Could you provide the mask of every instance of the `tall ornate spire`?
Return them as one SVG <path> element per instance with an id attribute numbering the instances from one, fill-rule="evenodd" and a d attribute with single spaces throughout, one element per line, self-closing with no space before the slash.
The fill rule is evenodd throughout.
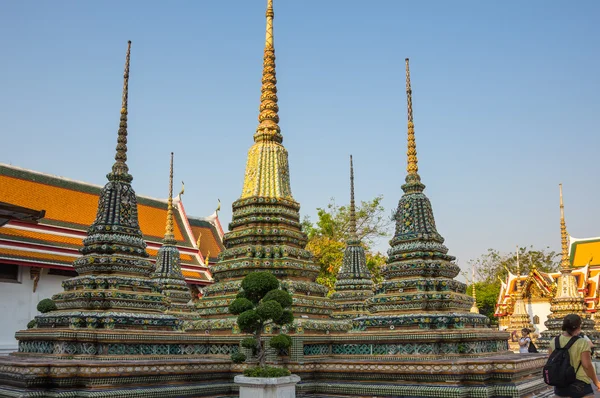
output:
<path id="1" fill-rule="evenodd" d="M 350 233 L 353 239 L 357 240 L 357 235 L 356 218 L 355 209 L 354 186 L 354 178 L 353 159 L 351 154 L 350 157 Z"/>
<path id="2" fill-rule="evenodd" d="M 275 52 L 273 42 L 273 0 L 268 0 L 266 16 L 266 35 L 262 78 L 261 101 L 258 119 L 259 124 L 254 135 L 254 144 L 249 150 L 241 199 L 252 197 L 262 197 L 293 200 L 290 185 L 288 155 L 282 144 L 283 139 L 280 131 L 278 111 L 275 64 Z"/>
<path id="3" fill-rule="evenodd" d="M 168 207 L 167 212 L 167 216 L 166 229 L 164 238 L 163 242 L 166 243 L 175 244 L 176 242 L 174 235 L 173 207 L 173 157 L 174 155 L 172 151 L 171 154 L 170 167 L 169 188 Z"/>
<path id="4" fill-rule="evenodd" d="M 454 262 L 456 258 L 448 254 L 448 250 L 444 244 L 444 239 L 437 231 L 431 203 L 423 191 L 425 187 L 421 182 L 418 172 L 412 106 L 412 94 L 408 59 L 406 59 L 406 87 L 408 106 L 408 141 L 406 182 L 402 187 L 404 193 L 400 199 L 394 215 L 395 231 L 393 238 L 389 241 L 390 245 L 387 262 L 382 268 L 383 281 L 376 286 L 375 295 L 365 301 L 372 315 L 352 320 L 355 330 L 375 330 L 388 327 L 402 331 L 418 328 L 422 331 L 426 329 L 444 329 L 468 327 L 486 327 L 490 320 L 483 315 L 470 312 L 474 299 L 466 294 L 467 284 L 454 280 L 461 270 Z M 447 313 L 454 314 L 450 318 Z"/>
<path id="5" fill-rule="evenodd" d="M 564 207 L 562 191 L 562 184 L 559 184 L 560 212 L 561 252 L 561 275 L 558 277 L 556 293 L 552 300 L 550 309 L 551 313 L 545 323 L 548 329 L 542 333 L 542 337 L 540 341 L 539 347 L 544 350 L 549 346 L 550 340 L 560 332 L 563 318 L 567 315 L 573 313 L 578 314 L 582 319 L 582 330 L 592 341 L 596 346 L 600 341 L 600 333 L 594 329 L 594 321 L 587 310 L 587 306 L 584 298 L 579 291 L 577 281 L 571 270 L 568 252 L 568 237 L 564 214 Z"/>
<path id="6" fill-rule="evenodd" d="M 148 259 L 145 240 L 139 226 L 138 215 L 137 197 L 131 185 L 132 177 L 129 173 L 126 163 L 127 139 L 127 101 L 131 42 L 128 42 L 124 76 L 121 116 L 115 160 L 112 170 L 107 176 L 109 181 L 103 188 L 100 194 L 96 218 L 89 228 L 80 251 L 82 256 L 74 261 L 73 266 L 79 275 L 63 282 L 64 292 L 56 294 L 53 298 L 62 312 L 58 314 L 49 313 L 39 320 L 49 327 L 58 327 L 70 323 L 69 327 L 103 328 L 122 327 L 140 330 L 151 324 L 153 328 L 179 328 L 180 320 L 163 313 L 170 303 L 161 292 L 158 284 L 150 279 L 155 267 Z"/>
<path id="7" fill-rule="evenodd" d="M 152 276 L 154 280 L 158 283 L 162 292 L 169 300 L 167 314 L 174 315 L 181 319 L 193 319 L 197 317 L 193 305 L 189 304 L 192 298 L 192 296 L 188 286 L 184 279 L 180 265 L 180 253 L 176 245 L 177 242 L 174 235 L 173 197 L 173 161 L 174 155 L 171 151 L 170 163 L 169 186 L 169 194 L 167 207 L 166 230 L 162 245 L 156 256 L 155 270 Z"/>
<path id="8" fill-rule="evenodd" d="M 132 178 L 128 171 L 128 167 L 126 163 L 127 159 L 127 126 L 128 104 L 128 85 L 129 79 L 130 57 L 131 41 L 128 41 L 128 46 L 126 55 L 126 59 L 124 71 L 124 79 L 122 95 L 122 104 L 120 114 L 120 119 L 115 158 L 115 162 L 112 167 L 112 173 L 109 174 L 109 179 L 121 179 L 130 182 Z"/>
<path id="9" fill-rule="evenodd" d="M 407 144 L 407 170 L 406 183 L 403 187 L 404 192 L 421 192 L 425 187 L 421 182 L 418 172 L 418 162 L 416 146 L 416 142 L 414 128 L 412 102 L 412 92 L 410 78 L 409 59 L 405 58 L 406 70 L 406 84 L 407 106 L 408 125 Z"/>
<path id="10" fill-rule="evenodd" d="M 281 143 L 283 139 L 280 132 L 277 99 L 276 77 L 275 64 L 275 52 L 273 36 L 273 21 L 274 17 L 273 4 L 273 0 L 267 0 L 266 21 L 266 35 L 264 51 L 262 81 L 260 112 L 258 119 L 259 123 L 254 139 L 257 142 L 262 140 L 273 141 Z"/>
<path id="11" fill-rule="evenodd" d="M 254 135 L 254 142 L 248 152 L 244 182 L 240 198 L 232 204 L 233 212 L 228 232 L 223 237 L 224 250 L 219 255 L 218 261 L 210 267 L 215 283 L 205 288 L 202 299 L 196 304 L 202 318 L 195 326 L 201 330 L 231 329 L 236 332 L 236 318 L 229 313 L 228 304 L 239 292 L 242 279 L 248 274 L 258 271 L 270 271 L 281 280 L 281 286 L 293 293 L 294 301 L 292 309 L 295 316 L 295 328 L 303 333 L 310 329 L 323 331 L 335 326 L 339 330 L 350 327 L 346 322 L 327 319 L 335 305 L 327 296 L 329 289 L 315 282 L 320 269 L 313 261 L 312 254 L 306 249 L 307 239 L 300 222 L 299 205 L 292 196 L 287 151 L 283 145 L 279 125 L 273 37 L 273 0 L 267 0 L 266 29 L 259 124 Z"/>
<path id="12" fill-rule="evenodd" d="M 366 254 L 360 241 L 357 236 L 354 191 L 354 181 L 353 160 L 351 154 L 350 162 L 350 239 L 347 241 L 342 264 L 337 275 L 337 280 L 334 287 L 336 291 L 330 296 L 336 303 L 336 310 L 333 315 L 336 318 L 354 318 L 370 314 L 363 300 L 373 296 L 373 283 L 371 278 L 371 274 L 366 264 Z"/>
<path id="13" fill-rule="evenodd" d="M 570 262 L 568 252 L 568 236 L 565 219 L 564 212 L 564 208 L 562 186 L 562 182 L 559 186 L 560 208 L 560 220 L 561 242 L 561 269 L 570 269 Z"/>

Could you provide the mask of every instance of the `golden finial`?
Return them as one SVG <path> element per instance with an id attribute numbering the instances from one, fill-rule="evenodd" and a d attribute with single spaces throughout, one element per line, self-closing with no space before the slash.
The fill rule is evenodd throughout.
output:
<path id="1" fill-rule="evenodd" d="M 351 154 L 350 156 L 350 213 L 350 230 L 351 238 L 355 240 L 357 239 L 357 235 L 356 218 L 355 209 L 354 186 L 354 179 L 353 162 L 353 158 Z"/>
<path id="2" fill-rule="evenodd" d="M 219 198 L 218 200 L 218 205 L 215 211 L 216 212 L 218 213 L 221 209 L 221 202 Z"/>
<path id="3" fill-rule="evenodd" d="M 405 59 L 406 67 L 406 90 L 407 98 L 408 132 L 408 150 L 407 154 L 408 158 L 407 167 L 407 172 L 410 174 L 418 174 L 418 163 L 415 138 L 413 118 L 412 99 L 412 92 L 410 78 L 409 59 L 407 58 Z"/>
<path id="4" fill-rule="evenodd" d="M 476 295 L 475 278 L 475 266 L 476 265 L 472 264 L 472 275 L 473 293 L 474 305 L 476 305 Z"/>
<path id="5" fill-rule="evenodd" d="M 412 92 L 410 78 L 409 59 L 405 58 L 406 68 L 406 87 L 408 124 L 407 147 L 407 169 L 406 184 L 403 188 L 406 192 L 419 192 L 423 190 L 425 186 L 421 183 L 418 171 L 418 163 L 414 128 L 412 102 Z"/>
<path id="6" fill-rule="evenodd" d="M 568 253 L 568 236 L 567 232 L 565 219 L 564 214 L 564 208 L 562 188 L 562 182 L 559 186 L 560 206 L 560 219 L 561 241 L 561 269 L 570 269 L 570 263 Z"/>
<path id="7" fill-rule="evenodd" d="M 128 104 L 128 83 L 129 79 L 130 57 L 131 41 L 128 41 L 124 74 L 124 80 L 122 96 L 122 105 L 120 113 L 120 121 L 118 133 L 118 142 L 116 148 L 115 162 L 112 167 L 112 174 L 116 176 L 124 176 L 129 182 L 132 178 L 128 173 L 128 167 L 126 163 L 127 159 L 127 126 Z"/>
<path id="8" fill-rule="evenodd" d="M 207 265 L 208 266 L 210 262 L 210 249 L 209 251 L 208 249 L 207 254 L 205 258 L 205 265 Z"/>
<path id="9" fill-rule="evenodd" d="M 169 192 L 167 214 L 167 219 L 165 236 L 163 241 L 166 243 L 175 243 L 174 231 L 173 208 L 173 199 L 172 195 L 173 191 L 173 159 L 174 155 L 171 151 L 170 169 L 169 182 Z"/>
<path id="10" fill-rule="evenodd" d="M 182 181 L 182 186 L 180 191 L 178 195 L 179 196 L 183 195 L 185 190 L 184 181 Z"/>
<path id="11" fill-rule="evenodd" d="M 281 135 L 279 124 L 277 90 L 276 86 L 275 55 L 273 32 L 273 21 L 274 17 L 273 4 L 273 0 L 267 0 L 266 21 L 266 35 L 264 51 L 262 81 L 260 111 L 258 119 L 259 123 L 254 138 L 255 142 L 262 141 L 274 141 L 280 143 L 284 140 Z"/>

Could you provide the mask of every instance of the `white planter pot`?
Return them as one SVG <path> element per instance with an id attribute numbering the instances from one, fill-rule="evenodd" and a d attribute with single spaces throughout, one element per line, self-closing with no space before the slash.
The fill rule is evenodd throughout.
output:
<path id="1" fill-rule="evenodd" d="M 234 381 L 239 387 L 239 398 L 295 398 L 295 385 L 300 381 L 300 377 L 296 375 L 292 375 L 283 377 L 276 378 L 248 377 L 241 375 L 235 376 Z"/>

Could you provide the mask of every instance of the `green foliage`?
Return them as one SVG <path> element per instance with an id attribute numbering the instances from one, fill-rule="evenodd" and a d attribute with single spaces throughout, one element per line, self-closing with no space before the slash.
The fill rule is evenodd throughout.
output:
<path id="1" fill-rule="evenodd" d="M 270 301 L 272 300 L 278 302 L 282 308 L 288 307 L 292 305 L 292 297 L 287 291 L 276 289 L 278 290 L 271 290 L 264 296 L 263 301 Z"/>
<path id="2" fill-rule="evenodd" d="M 241 286 L 247 299 L 248 299 L 254 303 L 258 303 L 269 291 L 279 288 L 279 280 L 271 273 L 267 271 L 263 271 L 261 272 L 255 272 L 251 273 L 244 278 L 241 284 Z"/>
<path id="3" fill-rule="evenodd" d="M 255 310 L 249 310 L 240 314 L 237 319 L 237 323 L 240 328 L 240 330 L 246 333 L 254 333 L 258 328 L 262 328 L 262 321 L 260 317 Z"/>
<path id="4" fill-rule="evenodd" d="M 348 206 L 339 206 L 332 200 L 325 209 L 318 208 L 318 220 L 314 225 L 309 218 L 305 217 L 302 222 L 303 229 L 307 234 L 309 239 L 306 249 L 312 252 L 316 263 L 321 267 L 317 282 L 329 288 L 332 294 L 336 280 L 336 276 L 342 264 L 346 241 L 351 238 L 350 228 L 350 214 Z M 373 277 L 374 282 L 378 284 L 382 279 L 380 269 L 387 259 L 383 254 L 370 252 L 375 241 L 388 235 L 391 220 L 387 215 L 381 203 L 383 197 L 379 195 L 370 201 L 364 201 L 359 204 L 356 211 L 357 227 L 357 235 L 366 251 L 367 257 L 367 265 Z"/>
<path id="5" fill-rule="evenodd" d="M 493 249 L 488 249 L 487 253 L 475 259 L 469 261 L 468 271 L 474 266 L 476 271 L 476 280 L 491 283 L 496 283 L 499 277 L 505 279 L 508 270 L 515 274 L 517 273 L 517 255 L 516 251 L 505 254 Z M 554 272 L 558 270 L 560 257 L 558 253 L 551 251 L 547 248 L 540 250 L 535 250 L 531 247 L 519 247 L 519 266 L 521 274 L 525 275 L 529 273 L 534 266 L 539 270 L 543 272 Z M 471 280 L 471 273 L 466 271 L 467 280 Z"/>
<path id="6" fill-rule="evenodd" d="M 246 355 L 242 353 L 238 352 L 236 352 L 231 354 L 231 360 L 235 363 L 241 363 L 245 361 L 246 359 Z"/>
<path id="7" fill-rule="evenodd" d="M 500 283 L 495 283 L 491 284 L 484 282 L 479 282 L 475 284 L 476 288 L 476 295 L 477 305 L 482 315 L 486 315 L 492 323 L 497 323 L 497 319 L 494 315 L 496 302 L 500 292 Z M 467 289 L 467 294 L 472 295 L 472 289 L 473 285 L 471 284 Z"/>
<path id="8" fill-rule="evenodd" d="M 28 322 L 27 327 L 29 329 L 36 327 L 36 321 L 34 320 L 32 320 Z"/>
<path id="9" fill-rule="evenodd" d="M 292 338 L 285 334 L 280 334 L 278 335 L 273 337 L 270 341 L 269 345 L 273 348 L 278 350 L 285 349 L 289 348 L 292 344 Z"/>
<path id="10" fill-rule="evenodd" d="M 231 314 L 238 315 L 246 311 L 250 310 L 254 308 L 254 304 L 249 300 L 245 298 L 237 298 L 232 302 L 230 303 L 229 307 L 229 311 Z"/>
<path id="11" fill-rule="evenodd" d="M 47 298 L 40 301 L 37 306 L 37 310 L 42 313 L 45 313 L 49 312 L 54 311 L 57 309 L 56 305 L 53 300 Z"/>
<path id="12" fill-rule="evenodd" d="M 244 370 L 244 375 L 248 377 L 264 377 L 268 378 L 277 377 L 283 377 L 288 376 L 291 374 L 289 370 L 283 368 L 267 366 L 263 367 L 260 366 L 248 368 Z"/>
<path id="13" fill-rule="evenodd" d="M 275 320 L 279 319 L 282 315 L 283 311 L 282 305 L 275 301 L 264 301 L 256 307 L 256 313 L 258 314 L 262 321 Z"/>
<path id="14" fill-rule="evenodd" d="M 241 343 L 242 347 L 254 350 L 256 350 L 258 345 L 257 340 L 253 337 L 248 337 L 243 339 L 242 339 Z"/>
<path id="15" fill-rule="evenodd" d="M 252 337 L 246 337 L 241 342 L 242 347 L 252 349 L 252 353 L 257 357 L 260 367 L 264 367 L 266 360 L 265 342 L 260 338 L 265 326 L 275 324 L 282 326 L 292 323 L 294 318 L 292 312 L 284 308 L 292 306 L 292 297 L 288 292 L 279 289 L 279 280 L 269 272 L 254 272 L 245 277 L 241 284 L 243 289 L 243 297 L 238 296 L 229 306 L 230 313 L 238 314 L 237 323 L 241 331 L 252 334 Z M 274 344 L 279 347 L 286 348 L 291 345 L 291 339 L 283 334 L 273 337 Z"/>
<path id="16" fill-rule="evenodd" d="M 274 320 L 276 324 L 280 325 L 284 325 L 291 324 L 294 320 L 294 316 L 291 310 L 283 310 L 281 315 L 278 319 Z"/>

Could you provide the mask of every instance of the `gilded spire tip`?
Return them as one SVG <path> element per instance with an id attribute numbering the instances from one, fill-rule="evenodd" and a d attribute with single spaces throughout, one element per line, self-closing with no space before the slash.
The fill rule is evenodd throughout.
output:
<path id="1" fill-rule="evenodd" d="M 173 161 L 174 155 L 171 151 L 170 165 L 169 184 L 169 192 L 167 212 L 167 218 L 165 234 L 163 242 L 166 243 L 175 243 L 174 230 L 173 207 Z"/>
<path id="2" fill-rule="evenodd" d="M 127 159 L 127 134 L 128 96 L 128 89 L 129 75 L 130 61 L 131 41 L 128 42 L 125 65 L 123 78 L 124 78 L 122 97 L 122 104 L 120 114 L 120 120 L 118 134 L 118 140 L 116 148 L 115 161 L 113 165 L 111 174 L 114 178 L 118 176 L 122 179 L 128 182 L 132 179 L 128 172 L 128 167 L 126 163 Z"/>
<path id="3" fill-rule="evenodd" d="M 259 111 L 259 123 L 254 138 L 255 142 L 262 141 L 272 141 L 280 143 L 283 141 L 281 134 L 279 125 L 277 89 L 276 84 L 277 83 L 275 66 L 275 56 L 273 26 L 274 13 L 273 8 L 273 0 L 267 0 L 266 21 L 266 33 L 263 62 L 261 97 L 261 101 Z"/>
<path id="4" fill-rule="evenodd" d="M 564 212 L 564 204 L 563 199 L 562 182 L 559 186 L 560 212 L 560 220 L 561 242 L 561 267 L 564 271 L 570 268 L 570 261 L 568 253 L 568 236 L 565 219 Z"/>
<path id="5" fill-rule="evenodd" d="M 406 70 L 406 84 L 407 106 L 408 127 L 407 142 L 407 173 L 405 191 L 406 193 L 408 188 L 412 192 L 419 192 L 423 190 L 424 186 L 420 181 L 420 177 L 418 173 L 418 162 L 415 136 L 413 119 L 412 96 L 412 92 L 410 78 L 409 59 L 405 58 Z"/>
<path id="6" fill-rule="evenodd" d="M 354 177 L 353 162 L 353 158 L 350 154 L 350 232 L 352 240 L 357 240 L 357 236 L 356 217 L 355 208 L 354 185 Z"/>

